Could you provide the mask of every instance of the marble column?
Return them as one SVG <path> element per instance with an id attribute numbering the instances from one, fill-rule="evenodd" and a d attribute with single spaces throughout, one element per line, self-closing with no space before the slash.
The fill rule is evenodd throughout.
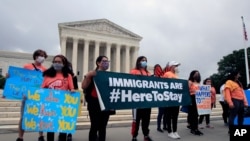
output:
<path id="1" fill-rule="evenodd" d="M 135 67 L 136 61 L 138 57 L 139 47 L 135 47 L 134 50 L 133 59 L 133 63 L 132 61 L 133 65 L 131 66 Z"/>
<path id="2" fill-rule="evenodd" d="M 66 56 L 66 45 L 67 37 L 61 36 L 60 40 L 61 50 L 61 54 L 65 56 Z"/>
<path id="3" fill-rule="evenodd" d="M 93 70 L 96 66 L 96 62 L 95 62 L 97 58 L 99 55 L 99 47 L 100 49 L 99 44 L 101 44 L 97 41 L 95 41 L 95 45 L 94 54 L 93 64 L 94 62 L 93 68 L 94 66 Z"/>
<path id="4" fill-rule="evenodd" d="M 118 43 L 116 46 L 116 65 L 115 63 L 116 67 L 116 71 L 115 69 L 116 72 L 120 72 L 120 49 L 121 47 Z"/>
<path id="5" fill-rule="evenodd" d="M 126 46 L 125 49 L 125 73 L 129 73 L 130 67 L 130 59 L 129 55 L 130 51 L 130 47 L 128 46 Z"/>
<path id="6" fill-rule="evenodd" d="M 106 46 L 106 54 L 105 55 L 109 58 L 107 59 L 111 60 L 111 46 L 112 44 L 111 43 L 107 43 Z M 111 61 L 108 71 L 112 70 L 111 69 L 112 62 Z"/>
<path id="7" fill-rule="evenodd" d="M 83 64 L 83 75 L 85 75 L 89 70 L 88 71 L 89 67 L 88 69 L 89 65 L 89 42 L 90 41 L 86 40 L 84 42 L 84 48 L 83 55 L 84 53 Z"/>
<path id="8" fill-rule="evenodd" d="M 77 74 L 77 56 L 78 52 L 77 54 L 78 46 L 78 39 L 77 38 L 73 38 L 73 47 L 72 56 L 72 60 L 71 64 L 72 62 L 72 67 L 75 74 Z"/>

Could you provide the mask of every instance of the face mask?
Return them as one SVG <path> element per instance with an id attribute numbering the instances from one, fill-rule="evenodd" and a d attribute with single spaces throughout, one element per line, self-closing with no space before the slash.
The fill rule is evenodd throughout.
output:
<path id="1" fill-rule="evenodd" d="M 64 68 L 63 64 L 57 63 L 53 63 L 53 68 L 57 71 L 62 70 L 63 66 Z"/>
<path id="2" fill-rule="evenodd" d="M 174 68 L 175 72 L 175 73 L 179 73 L 179 71 L 178 67 L 176 67 Z"/>
<path id="3" fill-rule="evenodd" d="M 38 56 L 36 60 L 38 63 L 43 63 L 45 59 L 44 57 L 40 56 Z"/>
<path id="4" fill-rule="evenodd" d="M 143 62 L 140 62 L 142 68 L 148 67 L 147 66 L 147 62 L 145 61 L 141 61 Z"/>
<path id="5" fill-rule="evenodd" d="M 101 64 L 103 69 L 106 70 L 109 68 L 109 62 L 102 62 L 102 64 Z"/>

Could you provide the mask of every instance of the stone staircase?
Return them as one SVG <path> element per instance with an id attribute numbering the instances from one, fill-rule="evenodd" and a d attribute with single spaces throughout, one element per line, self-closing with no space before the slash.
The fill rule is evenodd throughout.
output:
<path id="1" fill-rule="evenodd" d="M 21 103 L 20 101 L 8 100 L 0 98 L 0 130 L 17 130 L 18 126 L 18 123 L 20 115 L 20 107 Z M 132 122 L 132 113 L 131 109 L 127 110 L 117 110 L 115 115 L 110 116 L 110 119 L 108 123 L 108 127 L 125 126 L 130 126 Z M 88 129 L 90 125 L 88 114 L 87 107 L 83 105 L 82 109 L 81 114 L 78 118 L 77 123 L 77 129 Z M 222 110 L 220 105 L 218 101 L 216 105 L 216 106 L 217 107 L 212 110 L 211 116 L 211 120 L 214 120 L 221 119 L 221 116 Z M 156 124 L 156 121 L 158 112 L 158 108 L 152 108 L 151 117 L 151 124 Z M 187 114 L 182 112 L 180 112 L 179 117 L 179 122 L 186 122 L 186 118 Z M 0 89 L 0 97 L 2 97 L 2 92 Z"/>

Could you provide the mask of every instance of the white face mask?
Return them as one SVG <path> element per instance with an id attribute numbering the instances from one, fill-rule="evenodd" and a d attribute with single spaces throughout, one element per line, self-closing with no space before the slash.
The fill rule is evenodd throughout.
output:
<path id="1" fill-rule="evenodd" d="M 38 63 L 43 63 L 45 59 L 45 57 L 39 56 L 38 56 L 36 60 Z"/>

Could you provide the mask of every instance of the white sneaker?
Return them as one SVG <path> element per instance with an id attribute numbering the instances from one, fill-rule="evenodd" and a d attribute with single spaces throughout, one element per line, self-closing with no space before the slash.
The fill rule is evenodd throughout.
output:
<path id="1" fill-rule="evenodd" d="M 177 138 L 173 132 L 172 132 L 168 134 L 169 137 L 174 139 L 178 139 Z"/>
<path id="2" fill-rule="evenodd" d="M 176 132 L 172 133 L 175 135 L 177 139 L 180 139 L 180 137 L 178 133 Z"/>

